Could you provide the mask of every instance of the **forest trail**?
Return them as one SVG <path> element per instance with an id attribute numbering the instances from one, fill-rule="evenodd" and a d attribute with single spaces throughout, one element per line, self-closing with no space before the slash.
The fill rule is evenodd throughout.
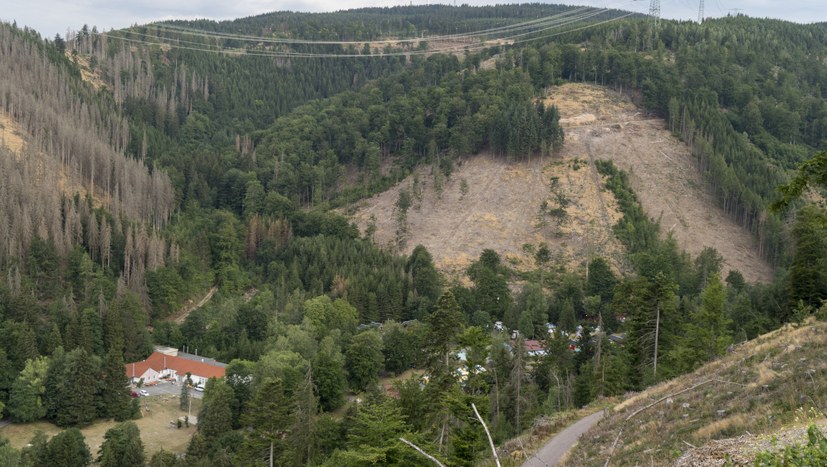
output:
<path id="1" fill-rule="evenodd" d="M 582 418 L 556 435 L 536 453 L 523 463 L 521 467 L 546 467 L 558 465 L 560 462 L 577 442 L 579 438 L 593 426 L 603 417 L 604 413 L 600 411 Z"/>
<path id="2" fill-rule="evenodd" d="M 190 303 L 185 305 L 176 313 L 169 319 L 177 324 L 181 325 L 192 312 L 209 302 L 218 290 L 218 286 L 214 285 L 200 301 L 194 304 Z"/>

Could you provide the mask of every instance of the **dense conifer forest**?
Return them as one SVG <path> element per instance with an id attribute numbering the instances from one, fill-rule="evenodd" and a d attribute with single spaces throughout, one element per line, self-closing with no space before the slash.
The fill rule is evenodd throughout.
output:
<path id="1" fill-rule="evenodd" d="M 726 352 L 728 346 L 816 313 L 827 298 L 827 225 L 822 205 L 827 137 L 827 27 L 736 16 L 695 23 L 651 20 L 603 10 L 576 27 L 451 54 L 429 53 L 427 40 L 377 49 L 341 44 L 267 43 L 264 39 L 355 41 L 422 38 L 506 27 L 574 10 L 568 7 L 533 4 L 489 7 L 422 6 L 356 10 L 327 14 L 276 13 L 226 22 L 174 21 L 103 33 L 85 26 L 65 37 L 46 38 L 18 25 L 0 24 L 0 112 L 22 126 L 28 143 L 17 152 L 0 147 L 0 413 L 18 424 L 44 419 L 68 429 L 50 440 L 39 434 L 21 452 L 0 440 L 0 464 L 15 465 L 118 463 L 161 465 L 430 465 L 430 461 L 399 439 L 403 437 L 449 465 L 473 465 L 491 454 L 471 404 L 475 405 L 498 444 L 528 429 L 537 416 L 557 413 L 683 374 Z M 624 216 L 613 229 L 627 250 L 630 273 L 620 275 L 600 256 L 573 270 L 555 263 L 546 245 L 536 245 L 534 271 L 518 272 L 494 250 L 486 249 L 468 270 L 466 283 L 441 277 L 428 250 L 417 246 L 409 256 L 375 243 L 335 210 L 386 189 L 425 164 L 446 178 L 464 158 L 486 150 L 506 164 L 555 153 L 565 139 L 558 110 L 539 103 L 549 88 L 568 81 L 585 81 L 628 92 L 690 147 L 708 188 L 724 211 L 755 236 L 758 250 L 777 270 L 772 284 L 748 284 L 737 270 L 721 278 L 722 257 L 711 247 L 693 259 L 643 210 L 625 174 L 607 160 L 597 164 Z M 207 382 L 197 430 L 183 457 L 144 452 L 132 419 L 141 416 L 137 399 L 131 399 L 122 364 L 146 358 L 155 345 L 193 348 L 228 364 L 226 379 Z M 90 453 L 79 430 L 101 418 L 119 420 L 99 453 Z M 171 317 L 215 285 L 218 295 L 178 323 Z M 397 204 L 401 242 L 411 194 L 404 192 Z M 523 340 L 540 340 L 547 353 L 529 356 Z M 316 58 L 266 54 L 273 52 L 333 54 Z M 388 387 L 379 378 L 404 374 Z M 184 35 L 191 28 L 214 35 Z"/>

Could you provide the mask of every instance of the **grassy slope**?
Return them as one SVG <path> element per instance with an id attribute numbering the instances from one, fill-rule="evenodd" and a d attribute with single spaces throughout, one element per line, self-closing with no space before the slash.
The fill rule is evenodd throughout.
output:
<path id="1" fill-rule="evenodd" d="M 162 448 L 173 453 L 181 453 L 185 452 L 190 440 L 196 429 L 193 424 L 188 428 L 177 429 L 170 426 L 170 422 L 188 414 L 179 409 L 179 400 L 177 396 L 155 396 L 141 399 L 142 403 L 142 418 L 135 421 L 140 431 L 147 459 Z M 38 430 L 43 431 L 47 436 L 51 437 L 62 431 L 59 427 L 47 422 L 40 421 L 26 424 L 12 424 L 0 429 L 0 436 L 8 438 L 12 446 L 19 449 L 27 444 Z M 117 424 L 111 420 L 98 420 L 92 425 L 81 430 L 93 456 L 97 456 L 106 431 Z M 197 414 L 201 406 L 201 400 L 193 398 L 192 413 Z"/>
<path id="2" fill-rule="evenodd" d="M 827 401 L 827 358 L 827 322 L 813 322 L 799 327 L 787 326 L 735 347 L 731 353 L 702 367 L 693 373 L 673 379 L 630 397 L 616 406 L 610 417 L 600 423 L 586 435 L 568 462 L 572 465 L 604 465 L 617 438 L 610 465 L 673 464 L 692 446 L 703 446 L 712 440 L 788 431 L 791 426 L 800 426 L 823 417 L 823 409 Z M 720 448 L 717 453 L 721 461 L 728 451 Z M 735 445 L 731 452 L 748 447 Z"/>

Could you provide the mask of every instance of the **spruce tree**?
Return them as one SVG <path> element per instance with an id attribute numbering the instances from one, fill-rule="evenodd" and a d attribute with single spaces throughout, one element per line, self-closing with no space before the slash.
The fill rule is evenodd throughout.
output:
<path id="1" fill-rule="evenodd" d="M 133 422 L 127 421 L 114 426 L 105 433 L 104 438 L 97 461 L 100 466 L 105 467 L 140 466 L 144 464 L 144 448 L 137 425 Z"/>
<path id="2" fill-rule="evenodd" d="M 111 351 L 106 354 L 102 367 L 100 386 L 100 398 L 101 408 L 100 415 L 105 418 L 113 418 L 118 421 L 122 421 L 130 419 L 132 414 L 131 405 L 131 397 L 128 377 L 126 376 L 124 363 L 120 354 L 116 351 Z"/>
<path id="3" fill-rule="evenodd" d="M 49 440 L 46 450 L 46 465 L 51 465 L 65 467 L 85 467 L 91 463 L 92 457 L 83 435 L 78 428 L 69 428 L 59 433 Z"/>
<path id="4" fill-rule="evenodd" d="M 345 354 L 345 365 L 347 370 L 351 388 L 357 391 L 364 391 L 371 385 L 378 381 L 378 375 L 384 365 L 384 360 L 382 352 L 383 348 L 383 343 L 378 333 L 374 330 L 369 330 L 355 335 Z"/>
<path id="5" fill-rule="evenodd" d="M 62 376 L 65 380 L 62 395 L 61 409 L 57 412 L 56 421 L 57 425 L 62 427 L 73 426 L 85 427 L 92 423 L 98 414 L 98 392 L 92 389 L 97 387 L 100 375 L 100 360 L 90 354 L 82 347 L 70 352 L 67 356 L 66 368 Z"/>
<path id="6" fill-rule="evenodd" d="M 233 397 L 232 388 L 223 381 L 211 378 L 207 383 L 205 389 L 202 408 L 198 416 L 198 432 L 209 442 L 214 441 L 222 435 L 228 432 L 232 429 L 232 411 Z"/>
<path id="7" fill-rule="evenodd" d="M 285 450 L 284 441 L 293 423 L 289 398 L 280 379 L 269 378 L 260 384 L 254 398 L 250 400 L 240 422 L 246 428 L 247 436 L 245 448 L 250 459 L 257 462 L 264 458 L 270 466 L 279 464 L 278 460 Z"/>

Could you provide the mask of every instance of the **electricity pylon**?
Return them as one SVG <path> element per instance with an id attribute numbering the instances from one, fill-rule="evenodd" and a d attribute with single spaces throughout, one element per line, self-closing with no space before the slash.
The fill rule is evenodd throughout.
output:
<path id="1" fill-rule="evenodd" d="M 661 11 L 660 6 L 660 0 L 651 0 L 650 3 L 649 14 L 652 18 L 656 25 L 659 21 Z"/>

